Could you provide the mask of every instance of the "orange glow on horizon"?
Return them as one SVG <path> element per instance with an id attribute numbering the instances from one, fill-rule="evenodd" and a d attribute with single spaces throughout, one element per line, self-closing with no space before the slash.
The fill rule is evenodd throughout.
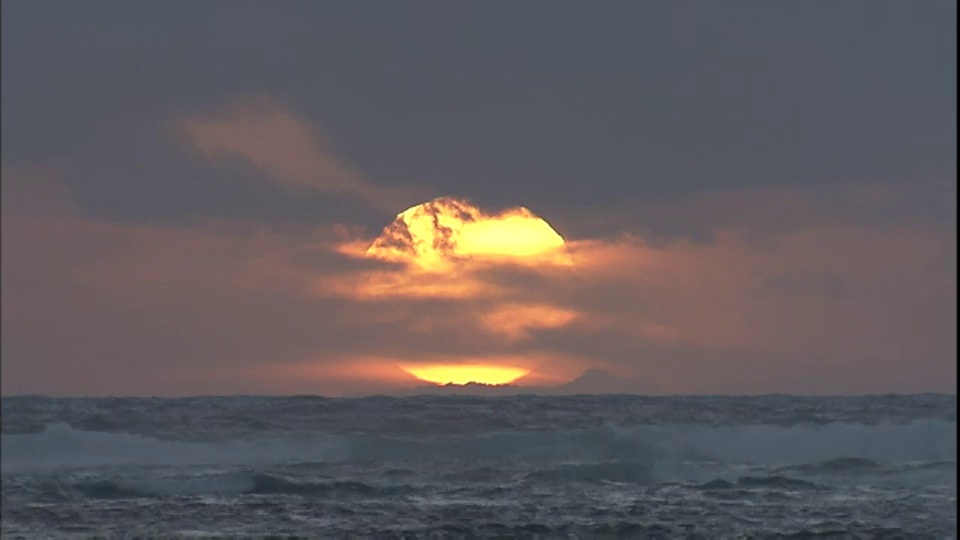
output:
<path id="1" fill-rule="evenodd" d="M 423 381 L 441 385 L 453 383 L 463 385 L 471 382 L 492 385 L 509 384 L 528 374 L 529 370 L 523 368 L 489 365 L 450 364 L 452 365 L 437 364 L 417 365 L 399 365 L 402 370 Z"/>

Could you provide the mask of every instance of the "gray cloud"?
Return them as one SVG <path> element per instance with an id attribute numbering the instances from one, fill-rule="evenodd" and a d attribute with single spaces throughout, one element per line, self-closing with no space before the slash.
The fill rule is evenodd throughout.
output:
<path id="1" fill-rule="evenodd" d="M 174 134 L 157 129 L 171 118 L 209 113 L 242 96 L 271 95 L 330 136 L 343 163 L 360 169 L 371 185 L 382 188 L 433 187 L 429 195 L 468 195 L 484 206 L 523 205 L 558 219 L 583 207 L 603 207 L 630 198 L 648 201 L 750 187 L 915 181 L 956 176 L 956 32 L 953 3 L 926 2 L 921 5 L 863 0 L 831 6 L 813 4 L 773 8 L 752 2 L 677 4 L 616 3 L 601 8 L 554 2 L 507 8 L 484 4 L 369 6 L 292 3 L 287 9 L 267 12 L 254 2 L 197 5 L 176 2 L 140 9 L 113 2 L 105 12 L 65 3 L 11 2 L 4 11 L 3 156 L 8 164 L 57 162 L 66 173 L 64 179 L 87 212 L 125 219 L 177 219 L 201 215 L 328 222 L 331 214 L 373 227 L 387 218 L 344 198 L 289 196 L 268 188 L 261 171 L 215 167 L 186 151 Z"/>
<path id="2" fill-rule="evenodd" d="M 850 284 L 841 276 L 834 273 L 800 273 L 788 271 L 771 277 L 762 282 L 756 292 L 761 295 L 807 295 L 820 296 L 834 300 L 839 300 L 850 297 Z"/>

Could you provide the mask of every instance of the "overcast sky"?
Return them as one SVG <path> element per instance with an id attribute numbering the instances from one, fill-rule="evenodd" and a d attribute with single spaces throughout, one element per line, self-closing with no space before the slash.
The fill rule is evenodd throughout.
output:
<path id="1" fill-rule="evenodd" d="M 951 1 L 728 2 L 460 2 L 168 1 L 164 2 L 4 0 L 2 12 L 2 392 L 64 395 L 389 392 L 401 383 L 386 367 L 392 360 L 524 361 L 546 380 L 564 381 L 591 367 L 637 379 L 637 391 L 716 393 L 846 393 L 956 391 L 956 3 Z M 346 284 L 397 270 L 350 254 L 342 246 L 368 243 L 403 209 L 439 196 L 463 197 L 492 213 L 521 204 L 546 220 L 565 238 L 577 264 L 575 275 L 558 278 L 507 269 L 479 276 L 497 295 L 359 298 Z M 496 313 L 523 313 L 524 306 L 544 306 L 576 315 L 561 325 L 484 326 Z"/>

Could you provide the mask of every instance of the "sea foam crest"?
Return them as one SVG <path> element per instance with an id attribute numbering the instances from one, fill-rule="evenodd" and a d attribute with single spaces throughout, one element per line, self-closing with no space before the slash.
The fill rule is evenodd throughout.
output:
<path id="1" fill-rule="evenodd" d="M 96 432 L 75 429 L 63 423 L 51 424 L 40 434 L 2 435 L 2 472 L 9 472 L 64 468 L 110 467 L 132 465 L 182 466 L 211 464 L 216 465 L 264 465 L 289 461 L 322 461 L 342 459 L 343 453 L 337 451 L 338 445 L 336 438 L 320 437 L 306 443 L 299 441 L 255 441 L 233 440 L 210 442 L 189 442 L 162 440 L 132 434 Z"/>
<path id="2" fill-rule="evenodd" d="M 859 458 L 880 461 L 956 461 L 956 421 L 920 420 L 901 424 L 842 424 L 781 426 L 759 425 L 721 426 L 648 426 L 552 432 L 503 432 L 454 437 L 398 437 L 364 434 L 321 434 L 207 442 L 187 442 L 155 439 L 131 434 L 81 431 L 64 424 L 52 424 L 39 434 L 2 435 L 2 466 L 4 473 L 31 470 L 136 465 L 181 466 L 205 464 L 263 466 L 271 464 L 352 461 L 490 460 L 523 462 L 708 460 L 781 466 L 818 462 L 841 458 Z"/>

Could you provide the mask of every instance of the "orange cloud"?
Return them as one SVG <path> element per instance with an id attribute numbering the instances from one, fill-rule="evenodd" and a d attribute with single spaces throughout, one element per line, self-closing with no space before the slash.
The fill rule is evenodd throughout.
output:
<path id="1" fill-rule="evenodd" d="M 824 220 L 762 234 L 742 227 L 714 227 L 711 241 L 656 238 L 635 234 L 567 243 L 577 268 L 466 260 L 443 274 L 365 255 L 372 240 L 356 230 L 337 227 L 278 228 L 262 223 L 194 223 L 190 226 L 135 225 L 91 219 L 61 205 L 52 194 L 63 192 L 54 184 L 21 201 L 50 200 L 52 204 L 5 207 L 2 217 L 3 392 L 160 394 L 258 392 L 343 394 L 392 391 L 420 384 L 399 366 L 488 366 L 530 370 L 517 384 L 557 384 L 593 366 L 636 378 L 668 392 L 827 392 L 951 390 L 955 378 L 956 268 L 955 234 L 920 220 L 878 227 L 868 222 Z M 4 193 L 15 193 L 13 183 L 29 179 L 5 172 Z M 65 374 L 52 382 L 47 373 Z M 677 202 L 677 213 L 689 211 Z"/>
<path id="2" fill-rule="evenodd" d="M 359 300 L 375 300 L 388 298 L 437 299 L 469 299 L 484 295 L 490 297 L 498 296 L 502 293 L 500 288 L 477 279 L 468 272 L 452 271 L 443 273 L 429 272 L 410 272 L 403 270 L 376 270 L 363 273 L 331 279 L 318 280 L 314 290 L 320 295 L 337 295 Z"/>
<path id="3" fill-rule="evenodd" d="M 531 338 L 530 330 L 560 328 L 572 322 L 578 316 L 575 311 L 544 304 L 527 304 L 507 302 L 495 306 L 489 311 L 480 316 L 480 322 L 482 327 L 494 334 L 502 336 L 511 341 L 520 341 Z"/>
<path id="4" fill-rule="evenodd" d="M 638 239 L 596 244 L 590 249 L 580 246 L 577 262 L 585 276 L 603 276 L 570 301 L 580 313 L 577 320 L 553 346 L 578 354 L 589 351 L 636 366 L 638 374 L 651 378 L 662 388 L 691 393 L 708 386 L 722 392 L 748 392 L 759 384 L 787 392 L 874 392 L 893 387 L 918 389 L 936 384 L 929 374 L 953 375 L 955 368 L 944 359 L 955 358 L 956 346 L 949 329 L 956 320 L 956 278 L 950 264 L 952 237 L 922 227 L 885 230 L 863 225 L 833 225 L 777 235 L 761 243 L 754 236 L 730 231 L 718 234 L 712 243 L 680 241 L 651 245 Z M 620 345 L 607 347 L 605 339 L 618 341 Z"/>

